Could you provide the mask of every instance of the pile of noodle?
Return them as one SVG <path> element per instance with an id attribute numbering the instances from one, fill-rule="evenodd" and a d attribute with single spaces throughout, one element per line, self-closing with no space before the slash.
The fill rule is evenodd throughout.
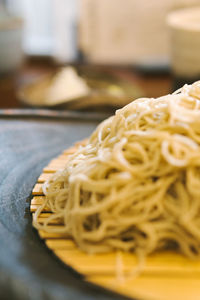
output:
<path id="1" fill-rule="evenodd" d="M 176 93 L 155 99 L 144 98 L 134 101 L 116 112 L 116 114 L 100 124 L 91 136 L 85 146 L 81 146 L 70 158 L 66 165 L 43 186 L 47 199 L 35 214 L 33 223 L 36 228 L 51 232 L 65 232 L 70 235 L 81 249 L 89 253 L 98 253 L 116 250 L 129 251 L 146 255 L 153 252 L 171 247 L 191 258 L 200 256 L 200 81 L 190 85 L 186 85 Z M 42 210 L 47 205 L 53 213 L 43 224 L 39 223 L 38 218 Z M 60 219 L 64 226 L 49 225 L 53 219 Z"/>

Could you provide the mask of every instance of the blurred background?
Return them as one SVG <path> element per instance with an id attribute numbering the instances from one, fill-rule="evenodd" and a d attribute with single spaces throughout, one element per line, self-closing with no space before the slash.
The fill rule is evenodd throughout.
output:
<path id="1" fill-rule="evenodd" d="M 174 76 L 171 65 L 171 42 L 170 31 L 167 25 L 166 18 L 172 12 L 193 7 L 200 5 L 200 0 L 164 0 L 160 1 L 154 0 L 149 1 L 143 0 L 17 0 L 0 0 L 0 108 L 13 108 L 36 107 L 77 110 L 92 110 L 99 109 L 112 111 L 141 96 L 156 97 L 170 92 L 182 82 L 187 81 L 187 75 Z M 199 74 L 191 74 L 190 79 L 197 78 Z M 198 19 L 200 23 L 200 14 Z"/>

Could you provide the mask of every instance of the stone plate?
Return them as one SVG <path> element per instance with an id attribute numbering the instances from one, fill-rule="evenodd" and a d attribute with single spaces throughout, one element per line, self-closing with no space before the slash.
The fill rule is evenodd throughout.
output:
<path id="1" fill-rule="evenodd" d="M 80 276 L 65 266 L 54 256 L 40 239 L 36 231 L 32 226 L 31 221 L 31 215 L 29 209 L 32 189 L 43 169 L 48 163 L 54 157 L 77 141 L 86 138 L 94 129 L 98 122 L 93 121 L 69 120 L 55 120 L 32 118 L 7 118 L 4 116 L 0 121 L 0 299 L 31 300 L 44 300 L 48 299 L 55 300 L 74 300 L 78 299 L 99 300 L 123 299 L 125 298 L 114 294 L 88 283 L 84 282 Z"/>

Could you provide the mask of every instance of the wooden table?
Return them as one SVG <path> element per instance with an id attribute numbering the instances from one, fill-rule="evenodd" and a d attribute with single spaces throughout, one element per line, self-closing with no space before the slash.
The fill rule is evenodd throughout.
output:
<path id="1" fill-rule="evenodd" d="M 18 101 L 16 93 L 18 88 L 22 85 L 36 79 L 40 76 L 47 74 L 48 72 L 56 70 L 59 66 L 49 58 L 29 58 L 24 62 L 23 66 L 19 70 L 12 74 L 2 75 L 0 77 L 0 108 L 19 108 L 24 106 Z M 172 81 L 170 75 L 165 72 L 164 74 L 151 74 L 153 73 L 146 74 L 139 72 L 132 68 L 124 67 L 102 67 L 105 69 L 110 70 L 120 77 L 128 80 L 134 83 L 136 83 L 143 89 L 145 96 L 150 97 L 156 97 L 164 95 L 171 91 L 171 83 Z"/>

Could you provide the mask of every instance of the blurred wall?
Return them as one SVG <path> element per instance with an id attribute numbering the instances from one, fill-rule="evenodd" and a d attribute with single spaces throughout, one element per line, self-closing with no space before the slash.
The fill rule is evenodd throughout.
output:
<path id="1" fill-rule="evenodd" d="M 167 62 L 169 55 L 169 47 L 168 32 L 165 20 L 167 13 L 173 10 L 184 7 L 196 5 L 200 5 L 200 0 L 147 0 L 88 0 L 81 0 L 80 21 L 80 47 L 89 61 L 96 63 L 127 64 L 161 64 Z"/>
<path id="2" fill-rule="evenodd" d="M 24 34 L 24 49 L 27 54 L 36 55 L 50 55 L 61 62 L 70 62 L 78 59 L 78 50 L 80 48 L 86 60 L 93 63 L 114 64 L 160 64 L 168 62 L 169 50 L 168 31 L 165 22 L 165 18 L 168 12 L 179 8 L 196 5 L 200 5 L 200 0 L 93 0 L 6 0 L 9 8 L 14 13 L 22 15 L 25 21 Z"/>

